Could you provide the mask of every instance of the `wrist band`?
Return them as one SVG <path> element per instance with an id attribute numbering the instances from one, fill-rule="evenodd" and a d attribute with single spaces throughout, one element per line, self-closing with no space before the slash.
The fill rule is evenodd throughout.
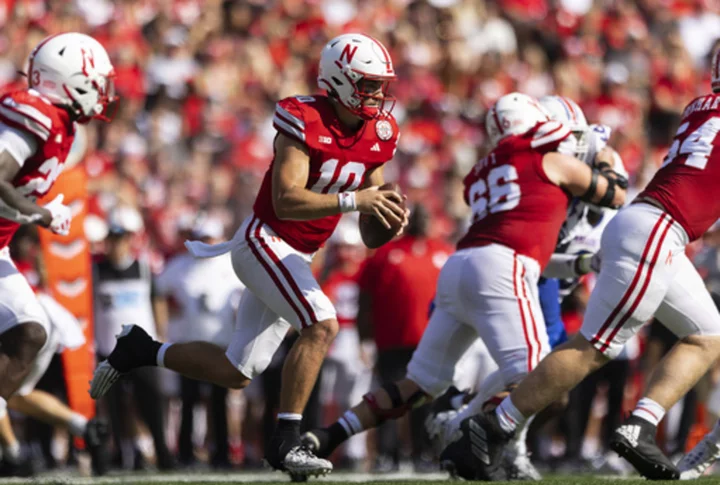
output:
<path id="1" fill-rule="evenodd" d="M 343 213 L 357 211 L 356 198 L 356 192 L 338 192 L 338 198 L 340 210 Z"/>

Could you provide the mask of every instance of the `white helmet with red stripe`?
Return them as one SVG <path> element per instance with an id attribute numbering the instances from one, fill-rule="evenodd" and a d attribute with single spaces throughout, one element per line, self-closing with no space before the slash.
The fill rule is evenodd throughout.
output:
<path id="1" fill-rule="evenodd" d="M 105 112 L 108 104 L 115 100 L 113 80 L 114 70 L 107 53 L 101 44 L 91 37 L 81 33 L 64 33 L 47 37 L 31 52 L 29 59 L 29 86 L 39 92 L 55 104 L 66 106 L 76 114 L 81 122 L 94 118 L 107 119 Z"/>
<path id="2" fill-rule="evenodd" d="M 539 103 L 549 114 L 551 119 L 562 123 L 569 127 L 572 132 L 585 132 L 589 127 L 585 116 L 582 110 L 576 102 L 566 97 L 555 95 L 550 95 L 539 98 Z"/>
<path id="3" fill-rule="evenodd" d="M 525 133 L 537 125 L 537 123 L 549 120 L 549 116 L 535 98 L 518 92 L 514 92 L 501 97 L 488 112 L 486 116 L 486 130 L 493 148 L 504 138 L 511 135 L 517 135 Z"/>
<path id="4" fill-rule="evenodd" d="M 341 35 L 330 40 L 322 51 L 319 67 L 318 86 L 328 91 L 329 95 L 336 99 L 351 112 L 362 119 L 372 119 L 391 112 L 395 100 L 387 94 L 388 83 L 396 78 L 391 58 L 386 48 L 377 40 L 364 34 L 352 33 Z"/>

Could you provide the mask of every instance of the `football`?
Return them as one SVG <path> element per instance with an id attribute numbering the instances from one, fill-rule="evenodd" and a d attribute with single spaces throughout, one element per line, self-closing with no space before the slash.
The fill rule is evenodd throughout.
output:
<path id="1" fill-rule="evenodd" d="M 368 248 L 373 249 L 377 248 L 385 244 L 394 238 L 397 234 L 401 227 L 399 223 L 395 224 L 391 221 L 389 221 L 392 227 L 388 230 L 378 218 L 371 214 L 361 214 L 359 220 L 359 228 L 363 242 Z M 379 187 L 379 190 L 394 190 L 401 194 L 398 184 L 387 183 Z M 404 201 L 399 204 L 402 209 L 407 208 Z"/>

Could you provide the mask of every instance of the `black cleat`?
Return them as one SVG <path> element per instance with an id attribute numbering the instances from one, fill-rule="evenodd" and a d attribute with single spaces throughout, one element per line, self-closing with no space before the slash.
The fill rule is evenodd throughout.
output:
<path id="1" fill-rule="evenodd" d="M 0 477 L 33 477 L 36 473 L 35 467 L 31 458 L 25 457 L 16 462 L 12 462 L 3 458 L 0 462 Z"/>
<path id="2" fill-rule="evenodd" d="M 505 432 L 500 426 L 494 411 L 473 415 L 460 423 L 460 433 L 458 439 L 450 443 L 443 451 L 440 456 L 441 467 L 449 472 L 454 476 L 458 476 L 467 480 L 497 481 L 507 479 L 502 463 L 502 458 L 505 447 L 513 435 Z"/>
<path id="3" fill-rule="evenodd" d="M 322 458 L 327 458 L 335 450 L 329 448 L 330 435 L 326 428 L 318 428 L 305 432 L 301 437 L 301 441 L 302 445 L 316 456 Z"/>
<path id="4" fill-rule="evenodd" d="M 116 381 L 124 374 L 136 368 L 156 365 L 157 352 L 161 346 L 160 342 L 155 341 L 144 329 L 136 325 L 125 325 L 117 337 L 116 346 L 106 360 L 100 363 L 95 370 L 91 383 L 90 394 L 93 399 L 97 399 L 105 395 Z"/>
<path id="5" fill-rule="evenodd" d="M 680 476 L 680 472 L 672 462 L 663 453 L 655 442 L 656 426 L 641 418 L 632 415 L 625 423 L 615 430 L 610 442 L 610 448 L 631 463 L 640 474 L 649 480 L 677 480 Z"/>
<path id="6" fill-rule="evenodd" d="M 94 476 L 101 476 L 107 473 L 109 466 L 108 462 L 109 458 L 107 448 L 107 439 L 109 435 L 107 427 L 105 423 L 93 417 L 88 423 L 83 437 L 85 441 L 86 448 L 90 455 L 92 471 Z"/>

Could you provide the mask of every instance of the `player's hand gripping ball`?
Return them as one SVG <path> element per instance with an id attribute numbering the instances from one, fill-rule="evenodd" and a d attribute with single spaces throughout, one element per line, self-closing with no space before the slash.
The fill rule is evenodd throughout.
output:
<path id="1" fill-rule="evenodd" d="M 391 218 L 387 218 L 391 228 L 386 228 L 380 220 L 372 214 L 362 213 L 359 219 L 359 228 L 363 242 L 368 248 L 373 249 L 378 248 L 393 239 L 399 233 L 402 228 L 402 221 L 404 217 L 398 222 Z M 398 193 L 401 193 L 399 185 L 391 183 L 386 183 L 378 188 L 379 191 L 388 190 L 392 190 Z M 396 204 L 404 211 L 406 211 L 406 205 L 403 197 L 403 202 Z"/>

